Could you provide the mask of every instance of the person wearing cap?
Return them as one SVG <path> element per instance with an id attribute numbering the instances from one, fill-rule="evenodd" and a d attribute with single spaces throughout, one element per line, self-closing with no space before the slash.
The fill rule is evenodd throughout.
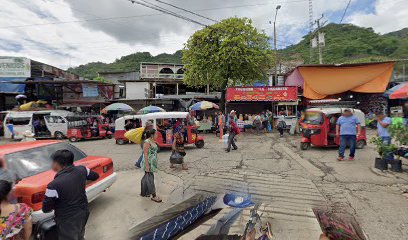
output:
<path id="1" fill-rule="evenodd" d="M 143 150 L 143 145 L 145 139 L 146 141 L 146 132 L 151 130 L 152 128 L 153 130 L 153 123 L 151 121 L 147 121 L 145 125 L 145 128 L 142 134 L 142 138 L 141 145 L 140 145 L 142 149 Z M 142 153 L 138 160 L 136 161 L 135 165 L 137 168 L 141 168 L 141 163 L 143 159 L 143 151 L 142 152 Z"/>
<path id="2" fill-rule="evenodd" d="M 350 109 L 345 109 L 342 116 L 337 120 L 336 127 L 336 132 L 337 136 L 341 136 L 340 137 L 339 156 L 338 156 L 337 160 L 342 161 L 344 160 L 344 155 L 347 144 L 349 145 L 350 149 L 349 159 L 350 161 L 354 160 L 355 155 L 356 143 L 357 136 L 359 136 L 361 128 L 359 118 L 355 117 Z"/>
<path id="3" fill-rule="evenodd" d="M 237 150 L 238 148 L 235 143 L 235 139 L 234 141 L 235 136 L 239 134 L 240 132 L 235 121 L 236 115 L 236 113 L 233 109 L 230 113 L 229 125 L 229 129 L 228 146 L 225 152 L 230 152 L 231 148 L 232 145 L 233 149 L 233 150 Z"/>

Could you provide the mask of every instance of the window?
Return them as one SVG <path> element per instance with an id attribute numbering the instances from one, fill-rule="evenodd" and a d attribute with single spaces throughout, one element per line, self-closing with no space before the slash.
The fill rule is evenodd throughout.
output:
<path id="1" fill-rule="evenodd" d="M 307 124 L 315 125 L 319 125 L 323 123 L 323 117 L 322 113 L 316 112 L 306 112 L 305 115 L 303 122 Z"/>
<path id="2" fill-rule="evenodd" d="M 65 123 L 65 120 L 60 116 L 45 116 L 44 118 L 46 119 L 48 123 Z"/>
<path id="3" fill-rule="evenodd" d="M 68 143 L 57 143 L 44 146 L 21 151 L 8 154 L 4 157 L 7 163 L 8 169 L 15 173 L 18 179 L 22 179 L 31 176 L 47 171 L 51 169 L 51 156 L 54 152 L 58 150 L 65 149 L 72 151 L 74 155 L 74 161 L 82 160 L 87 155 L 77 148 L 72 145 Z"/>
<path id="4" fill-rule="evenodd" d="M 31 117 L 11 117 L 13 118 L 8 118 L 12 120 L 13 125 L 28 125 L 30 123 Z"/>

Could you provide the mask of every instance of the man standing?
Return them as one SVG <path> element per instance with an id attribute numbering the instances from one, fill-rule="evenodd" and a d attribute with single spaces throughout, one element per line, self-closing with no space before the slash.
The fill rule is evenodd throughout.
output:
<path id="1" fill-rule="evenodd" d="M 336 128 L 336 132 L 337 136 L 341 136 L 340 137 L 339 156 L 338 156 L 337 160 L 342 161 L 344 160 L 344 155 L 347 144 L 349 144 L 350 150 L 349 160 L 351 161 L 354 160 L 355 154 L 356 143 L 356 139 L 360 134 L 361 127 L 360 126 L 360 122 L 358 118 L 354 116 L 350 109 L 345 109 L 342 116 L 337 120 Z"/>
<path id="2" fill-rule="evenodd" d="M 237 150 L 238 148 L 235 143 L 235 139 L 234 141 L 235 136 L 239 134 L 240 132 L 235 121 L 236 115 L 236 113 L 233 109 L 230 113 L 229 125 L 229 129 L 228 146 L 226 150 L 226 152 L 230 152 L 232 144 L 233 150 Z"/>
<path id="3" fill-rule="evenodd" d="M 380 137 L 385 144 L 390 145 L 391 143 L 391 139 L 390 135 L 388 131 L 388 127 L 391 125 L 392 121 L 392 119 L 391 118 L 386 116 L 383 112 L 378 112 L 376 113 L 377 121 L 377 131 L 378 137 Z"/>
<path id="4" fill-rule="evenodd" d="M 84 239 L 85 230 L 85 226 L 89 217 L 88 202 L 85 189 L 87 180 L 94 181 L 100 178 L 98 174 L 83 166 L 73 166 L 74 154 L 68 150 L 59 150 L 51 155 L 52 163 L 52 169 L 57 172 L 56 176 L 52 182 L 48 184 L 43 202 L 42 210 L 46 213 L 54 210 L 58 236 L 58 240 L 80 240 Z"/>

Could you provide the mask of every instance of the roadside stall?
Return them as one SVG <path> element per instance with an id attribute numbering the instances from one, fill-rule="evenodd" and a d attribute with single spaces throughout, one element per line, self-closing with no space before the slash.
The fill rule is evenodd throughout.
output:
<path id="1" fill-rule="evenodd" d="M 277 122 L 280 117 L 280 116 L 284 116 L 284 120 L 287 126 L 289 127 L 295 124 L 296 124 L 297 119 L 298 115 L 298 101 L 295 101 L 291 102 L 279 102 L 275 104 L 274 115 L 274 126 L 276 126 Z"/>
<path id="2" fill-rule="evenodd" d="M 213 121 L 212 117 L 211 110 L 218 109 L 219 109 L 219 106 L 211 102 L 207 101 L 202 101 L 196 103 L 189 108 L 190 111 L 200 111 L 204 112 L 202 118 L 198 121 L 197 125 L 197 129 L 198 131 L 207 132 L 212 130 L 213 126 Z M 207 114 L 209 116 L 206 116 L 206 113 L 210 113 L 211 114 Z"/>
<path id="3" fill-rule="evenodd" d="M 297 87 L 293 86 L 287 87 L 272 86 L 270 87 L 231 87 L 227 89 L 226 100 L 226 108 L 227 112 L 234 110 L 239 114 L 244 114 L 241 125 L 246 129 L 253 128 L 253 123 L 255 115 L 268 110 L 274 112 L 274 119 L 277 118 L 279 110 L 283 107 L 283 114 L 287 115 L 289 119 L 296 119 L 298 101 L 297 94 Z M 292 122 L 288 120 L 288 125 Z"/>

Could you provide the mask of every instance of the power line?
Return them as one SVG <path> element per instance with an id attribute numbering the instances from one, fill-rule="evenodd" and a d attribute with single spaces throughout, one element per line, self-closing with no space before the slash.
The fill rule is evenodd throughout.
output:
<path id="1" fill-rule="evenodd" d="M 155 14 L 145 14 L 141 15 L 123 16 L 118 17 L 98 18 L 94 18 L 78 20 L 66 21 L 61 21 L 42 23 L 33 24 L 19 25 L 12 25 L 0 27 L 0 29 L 17 28 L 33 27 L 51 25 L 65 24 L 76 23 L 87 22 L 100 21 L 104 21 L 124 19 L 138 18 L 156 16 L 167 14 L 168 13 L 157 13 Z M 262 6 L 272 4 L 268 2 L 268 3 L 247 4 L 241 5 L 237 5 L 222 7 L 209 8 L 199 9 L 193 10 L 196 11 L 210 11 L 227 9 L 242 8 L 258 6 Z M 276 4 L 284 4 L 293 3 L 306 2 L 309 0 L 295 0 L 291 1 L 287 1 L 278 3 Z"/>
<path id="2" fill-rule="evenodd" d="M 344 18 L 351 3 L 351 0 L 349 0 L 349 1 L 345 9 L 341 19 L 339 23 L 340 24 L 341 24 Z"/>
<path id="3" fill-rule="evenodd" d="M 176 13 L 159 6 L 151 3 L 147 1 L 143 0 L 138 1 L 136 0 L 127 0 L 134 4 L 138 4 L 161 12 L 178 18 L 194 23 L 203 26 L 207 26 L 207 25 L 192 19 Z"/>
<path id="4" fill-rule="evenodd" d="M 187 12 L 200 17 L 217 23 L 218 21 L 202 15 L 198 14 L 194 12 L 177 6 L 166 2 L 164 2 L 160 0 L 154 0 L 160 3 L 165 4 L 174 8 Z"/>

